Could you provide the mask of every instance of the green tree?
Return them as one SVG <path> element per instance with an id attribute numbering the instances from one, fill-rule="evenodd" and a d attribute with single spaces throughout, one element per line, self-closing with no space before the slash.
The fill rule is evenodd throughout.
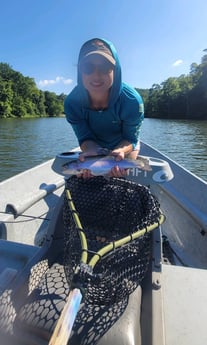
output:
<path id="1" fill-rule="evenodd" d="M 145 100 L 145 114 L 150 117 L 159 117 L 161 112 L 162 106 L 161 107 L 162 101 L 162 95 L 163 93 L 161 85 L 157 84 L 153 84 L 148 93 L 148 98 L 149 99 Z"/>
<path id="2" fill-rule="evenodd" d="M 20 72 L 14 71 L 8 64 L 4 63 L 0 63 L 0 117 L 10 117 L 14 116 L 18 117 L 35 116 L 58 116 L 63 113 L 63 104 L 65 97 L 64 93 L 58 96 L 54 93 L 47 91 L 44 92 L 38 89 L 35 83 L 33 78 L 23 76 Z"/>
<path id="3" fill-rule="evenodd" d="M 198 65 L 194 72 L 193 76 L 194 78 L 194 86 L 191 93 L 192 103 L 192 112 L 196 114 L 196 118 L 201 119 L 199 118 L 206 119 L 207 119 L 207 55 L 205 54 L 202 58 L 201 63 L 202 64 Z M 204 52 L 206 52 L 207 51 L 205 48 Z"/>
<path id="4" fill-rule="evenodd" d="M 47 91 L 45 91 L 45 103 L 46 113 L 51 117 L 61 115 L 63 112 L 63 104 L 62 99 L 57 99 L 57 95 L 55 93 Z"/>
<path id="5" fill-rule="evenodd" d="M 190 117 L 190 93 L 193 87 L 193 83 L 192 76 L 190 75 L 184 76 L 186 75 L 182 75 L 178 78 L 178 82 L 180 86 L 180 92 L 178 100 L 179 104 L 180 112 L 183 116 L 183 117 L 188 118 Z"/>
<path id="6" fill-rule="evenodd" d="M 4 118 L 11 117 L 12 115 L 12 105 L 13 93 L 11 83 L 10 81 L 4 81 L 4 83 L 1 77 L 0 79 L 0 118 Z"/>

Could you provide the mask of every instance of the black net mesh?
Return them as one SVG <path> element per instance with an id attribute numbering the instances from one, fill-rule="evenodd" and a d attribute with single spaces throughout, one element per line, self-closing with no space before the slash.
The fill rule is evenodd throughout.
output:
<path id="1" fill-rule="evenodd" d="M 77 212 L 87 239 L 89 251 L 89 258 L 101 248 L 110 242 L 124 237 L 140 229 L 140 230 L 159 221 L 160 213 L 159 204 L 146 186 L 139 185 L 124 179 L 112 178 L 108 180 L 100 176 L 89 179 L 84 179 L 73 176 L 66 181 L 66 189 L 69 189 Z M 114 250 L 100 260 L 91 272 L 87 265 L 80 265 L 78 273 L 74 275 L 74 271 L 79 264 L 81 255 L 81 246 L 77 227 L 75 222 L 66 197 L 65 195 L 64 209 L 63 212 L 64 216 L 65 234 L 65 271 L 69 286 L 73 287 L 75 285 L 85 290 L 85 298 L 87 302 L 99 305 L 104 304 L 111 304 L 121 300 L 133 291 L 140 283 L 144 277 L 147 270 L 150 257 L 150 236 L 149 232 L 128 244 Z"/>

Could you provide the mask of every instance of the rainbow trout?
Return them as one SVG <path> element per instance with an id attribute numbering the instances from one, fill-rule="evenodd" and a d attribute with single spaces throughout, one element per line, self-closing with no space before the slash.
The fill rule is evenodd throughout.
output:
<path id="1" fill-rule="evenodd" d="M 134 169 L 136 168 L 147 171 L 153 170 L 149 164 L 149 159 L 141 156 L 138 156 L 136 160 L 128 159 L 127 158 L 120 161 L 116 161 L 115 157 L 111 156 L 98 157 L 94 156 L 95 157 L 88 157 L 82 162 L 78 160 L 72 161 L 67 163 L 63 165 L 62 169 L 63 175 L 75 175 L 81 173 L 86 169 L 90 170 L 92 174 L 96 176 L 101 175 L 106 175 L 110 172 L 113 167 L 117 166 L 121 169 Z"/>

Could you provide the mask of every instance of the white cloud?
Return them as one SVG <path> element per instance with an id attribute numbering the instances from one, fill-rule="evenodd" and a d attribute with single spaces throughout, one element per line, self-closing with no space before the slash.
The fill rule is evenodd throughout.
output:
<path id="1" fill-rule="evenodd" d="M 177 67 L 181 65 L 182 63 L 183 65 L 183 60 L 179 59 L 175 61 L 172 65 L 173 67 Z"/>
<path id="2" fill-rule="evenodd" d="M 66 84 L 70 84 L 74 81 L 71 79 L 64 79 L 63 83 Z"/>
<path id="3" fill-rule="evenodd" d="M 67 85 L 72 83 L 74 81 L 71 79 L 65 79 L 64 77 L 58 76 L 54 79 L 49 79 L 41 80 L 37 82 L 38 86 L 43 87 L 41 88 L 47 87 L 47 86 L 56 84 L 60 83 L 67 84 Z"/>

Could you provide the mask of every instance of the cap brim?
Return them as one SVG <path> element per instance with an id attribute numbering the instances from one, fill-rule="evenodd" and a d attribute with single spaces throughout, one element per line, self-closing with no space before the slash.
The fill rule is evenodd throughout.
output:
<path id="1" fill-rule="evenodd" d="M 107 59 L 111 64 L 115 65 L 116 63 L 115 59 L 113 57 L 106 53 L 101 51 L 94 51 L 90 52 L 83 57 L 87 57 L 91 55 L 96 55 L 94 54 L 99 55 L 100 55 Z"/>

